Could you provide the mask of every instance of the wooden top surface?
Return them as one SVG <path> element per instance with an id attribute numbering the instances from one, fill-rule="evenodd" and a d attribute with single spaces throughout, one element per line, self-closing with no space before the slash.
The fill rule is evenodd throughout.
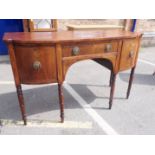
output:
<path id="1" fill-rule="evenodd" d="M 137 33 L 136 33 L 120 30 L 94 30 L 88 31 L 88 30 L 86 31 L 67 31 L 49 32 L 17 32 L 5 33 L 3 39 L 5 42 L 24 43 L 54 43 L 73 42 L 88 41 L 107 40 L 115 39 L 130 38 L 139 37 L 143 34 Z"/>

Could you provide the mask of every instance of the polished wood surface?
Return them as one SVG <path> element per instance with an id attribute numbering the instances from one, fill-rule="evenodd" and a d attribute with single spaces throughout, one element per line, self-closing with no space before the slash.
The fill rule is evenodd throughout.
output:
<path id="1" fill-rule="evenodd" d="M 95 54 L 99 53 L 101 54 L 106 53 L 117 52 L 118 43 L 117 41 L 105 42 L 103 44 L 103 40 L 102 42 L 93 43 L 91 42 L 80 44 L 82 43 L 75 43 L 68 45 L 64 45 L 62 48 L 63 52 L 61 53 L 63 53 L 63 57 L 67 57 L 80 55 Z M 73 52 L 75 51 L 73 51 L 75 47 L 78 47 L 79 49 L 79 53 L 75 54 Z M 109 46 L 109 50 L 108 48 Z"/>
<path id="2" fill-rule="evenodd" d="M 130 92 L 134 75 L 134 71 L 135 69 L 138 56 L 138 51 L 140 46 L 140 42 L 142 34 L 124 31 L 115 30 L 97 31 L 91 30 L 93 31 L 72 31 L 50 32 L 35 32 L 27 33 L 29 32 L 17 33 L 6 33 L 3 38 L 8 46 L 12 68 L 15 80 L 19 102 L 21 109 L 22 117 L 24 121 L 24 124 L 26 124 L 26 117 L 25 110 L 24 101 L 21 88 L 21 84 L 33 84 L 58 83 L 58 91 L 60 108 L 60 112 L 61 122 L 65 121 L 64 120 L 64 99 L 62 86 L 64 79 L 65 81 L 66 74 L 70 66 L 75 63 L 82 60 L 91 59 L 103 66 L 107 68 L 111 71 L 110 85 L 111 89 L 110 91 L 109 106 L 110 110 L 112 106 L 115 88 L 115 83 L 117 75 L 120 71 L 131 69 L 131 74 L 130 76 L 127 94 L 128 99 Z"/>
<path id="3" fill-rule="evenodd" d="M 124 40 L 121 54 L 120 69 L 120 71 L 122 71 L 130 68 L 134 66 L 135 64 L 137 52 L 138 40 L 139 39 L 127 39 L 129 40 Z"/>
<path id="4" fill-rule="evenodd" d="M 135 33 L 127 31 L 115 30 L 108 30 L 102 31 L 104 30 L 97 31 L 94 30 L 90 31 L 67 31 L 49 32 L 44 32 L 46 33 L 40 32 L 31 32 L 33 33 L 25 32 L 7 33 L 6 32 L 3 38 L 4 41 L 9 42 L 13 41 L 15 43 L 62 43 L 69 42 L 94 41 L 99 41 L 117 39 L 122 39 L 133 38 L 141 36 L 141 33 Z"/>
<path id="5" fill-rule="evenodd" d="M 39 46 L 35 45 L 34 46 L 30 45 L 22 45 L 24 46 L 19 45 L 15 45 L 14 47 L 16 60 L 18 70 L 21 83 L 26 84 L 42 84 L 48 83 L 57 82 L 56 65 L 56 57 L 55 50 L 54 46 L 47 45 L 43 46 Z M 36 62 L 40 63 L 40 68 L 36 69 L 34 68 L 35 63 L 38 63 Z"/>

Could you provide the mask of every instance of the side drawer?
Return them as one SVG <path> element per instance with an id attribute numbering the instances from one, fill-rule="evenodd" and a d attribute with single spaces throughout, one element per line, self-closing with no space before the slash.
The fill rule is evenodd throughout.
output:
<path id="1" fill-rule="evenodd" d="M 118 42 L 116 41 L 112 41 L 110 42 L 91 43 L 87 43 L 77 44 L 79 43 L 67 45 L 63 45 L 63 50 L 62 48 L 63 53 L 63 57 L 69 57 L 73 56 L 86 55 L 94 54 L 99 53 L 97 54 L 110 53 L 117 52 Z"/>
<path id="2" fill-rule="evenodd" d="M 15 54 L 17 65 L 18 70 L 21 82 L 21 83 L 26 84 L 39 84 L 56 82 L 57 81 L 56 70 L 56 63 L 55 48 L 51 46 L 37 45 L 15 45 Z"/>
<path id="3" fill-rule="evenodd" d="M 136 58 L 138 50 L 137 52 L 138 47 L 137 49 L 138 43 L 138 39 L 126 39 L 128 40 L 124 40 L 123 43 L 121 54 L 120 63 L 120 71 L 121 71 L 132 68 L 132 66 L 133 68 L 136 62 Z"/>

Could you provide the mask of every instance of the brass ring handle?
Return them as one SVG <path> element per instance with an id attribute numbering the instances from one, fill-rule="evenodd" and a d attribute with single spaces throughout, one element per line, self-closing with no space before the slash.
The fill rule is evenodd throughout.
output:
<path id="1" fill-rule="evenodd" d="M 35 61 L 33 64 L 33 69 L 37 70 L 37 71 L 41 68 L 41 64 L 40 61 Z"/>
<path id="2" fill-rule="evenodd" d="M 134 56 L 134 51 L 130 51 L 129 54 L 129 58 L 133 58 Z"/>
<path id="3" fill-rule="evenodd" d="M 76 56 L 77 55 L 80 53 L 80 48 L 78 46 L 74 46 L 76 47 L 73 47 L 72 51 L 72 55 Z"/>
<path id="4" fill-rule="evenodd" d="M 112 51 L 112 45 L 111 44 L 107 44 L 105 48 L 105 51 L 108 52 Z"/>

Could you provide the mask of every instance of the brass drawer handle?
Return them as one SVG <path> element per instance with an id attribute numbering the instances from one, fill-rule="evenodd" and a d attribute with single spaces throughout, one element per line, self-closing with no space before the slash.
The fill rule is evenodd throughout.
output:
<path id="1" fill-rule="evenodd" d="M 35 61 L 33 64 L 33 69 L 37 70 L 37 71 L 41 68 L 41 64 L 40 61 Z"/>
<path id="2" fill-rule="evenodd" d="M 105 48 L 105 52 L 111 52 L 112 50 L 112 45 L 111 44 L 107 44 Z"/>
<path id="3" fill-rule="evenodd" d="M 130 51 L 129 54 L 129 58 L 133 58 L 134 56 L 134 51 Z"/>
<path id="4" fill-rule="evenodd" d="M 72 55 L 76 56 L 77 55 L 80 53 L 80 48 L 78 46 L 74 46 L 76 47 L 73 47 L 72 51 Z"/>

